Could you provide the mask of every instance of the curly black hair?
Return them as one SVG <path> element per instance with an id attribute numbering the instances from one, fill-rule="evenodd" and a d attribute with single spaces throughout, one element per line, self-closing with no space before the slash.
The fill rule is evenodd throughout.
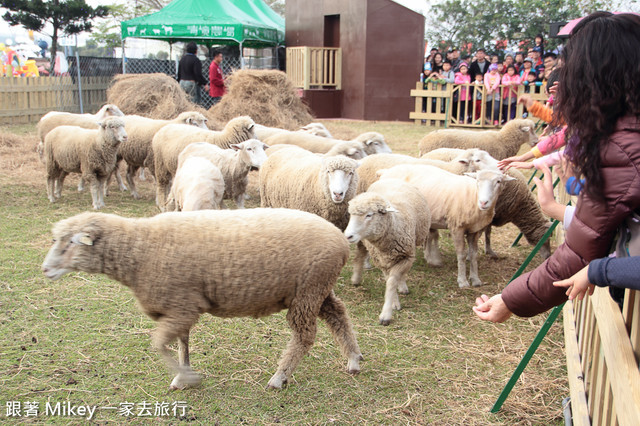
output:
<path id="1" fill-rule="evenodd" d="M 617 121 L 625 115 L 640 115 L 640 16 L 633 14 L 613 14 L 609 12 L 596 12 L 581 20 L 572 31 L 569 39 L 562 53 L 564 64 L 560 69 L 559 84 L 556 99 L 556 122 L 564 121 L 567 125 L 567 146 L 566 153 L 576 169 L 586 180 L 585 192 L 596 199 L 603 199 L 603 182 L 600 170 L 601 147 L 606 143 L 615 129 Z"/>

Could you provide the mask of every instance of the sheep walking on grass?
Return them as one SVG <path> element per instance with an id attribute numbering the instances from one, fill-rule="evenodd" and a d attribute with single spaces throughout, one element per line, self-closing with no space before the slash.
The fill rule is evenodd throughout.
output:
<path id="1" fill-rule="evenodd" d="M 41 266 L 45 276 L 54 280 L 71 271 L 103 273 L 130 288 L 143 312 L 158 323 L 152 343 L 176 376 L 170 385 L 173 390 L 200 384 L 200 378 L 190 367 L 188 346 L 190 330 L 203 312 L 225 318 L 250 316 L 257 318 L 288 309 L 286 318 L 293 335 L 278 364 L 278 369 L 268 383 L 268 387 L 281 388 L 315 341 L 317 316 L 324 320 L 347 360 L 347 371 L 352 374 L 359 373 L 362 356 L 344 304 L 334 295 L 333 288 L 349 256 L 349 245 L 343 234 L 331 224 L 312 214 L 288 209 L 249 209 L 245 210 L 206 210 L 195 212 L 165 213 L 149 218 L 131 219 L 109 214 L 83 213 L 58 222 L 53 229 L 54 243 Z M 178 339 L 178 363 L 173 359 L 167 345 Z"/>
<path id="2" fill-rule="evenodd" d="M 462 149 L 477 148 L 486 151 L 494 158 L 499 160 L 516 155 L 523 144 L 535 145 L 538 139 L 535 133 L 535 125 L 531 119 L 515 119 L 505 124 L 503 128 L 498 131 L 494 130 L 478 131 L 458 129 L 443 129 L 434 131 L 426 135 L 419 143 L 420 156 L 430 151 L 440 148 L 458 148 Z"/>
<path id="3" fill-rule="evenodd" d="M 122 118 L 112 117 L 101 122 L 98 129 L 85 129 L 75 126 L 59 126 L 49 132 L 45 138 L 44 153 L 47 176 L 47 192 L 50 202 L 54 202 L 61 197 L 64 180 L 69 173 L 81 173 L 81 179 L 90 183 L 94 210 L 105 206 L 104 201 L 104 195 L 107 180 L 116 167 L 116 158 L 118 146 L 127 140 L 127 136 Z"/>
<path id="4" fill-rule="evenodd" d="M 438 229 L 449 229 L 455 246 L 458 264 L 458 275 L 457 280 L 459 287 L 468 287 L 469 283 L 466 276 L 466 266 L 465 237 L 469 247 L 470 267 L 470 278 L 473 286 L 478 286 L 483 284 L 478 275 L 477 252 L 478 238 L 494 216 L 495 205 L 504 181 L 514 179 L 498 171 L 482 170 L 462 176 L 453 174 L 434 166 L 405 164 L 379 171 L 380 179 L 400 179 L 418 188 L 427 201 L 431 214 L 431 229 L 427 244 L 428 252 L 426 259 L 430 265 L 438 266 L 442 263 L 437 245 Z"/>
<path id="5" fill-rule="evenodd" d="M 167 205 L 171 206 L 164 210 L 183 211 L 190 211 L 221 208 L 225 188 L 225 184 L 223 176 L 219 168 L 212 164 L 208 159 L 200 157 L 189 157 L 179 165 L 173 181 Z"/>
<path id="6" fill-rule="evenodd" d="M 366 192 L 358 195 L 349 202 L 350 220 L 344 233 L 350 243 L 358 243 L 353 266 L 352 284 L 360 284 L 367 253 L 370 253 L 374 263 L 382 269 L 386 280 L 385 301 L 379 318 L 381 325 L 389 325 L 393 311 L 401 309 L 398 293 L 409 293 L 406 282 L 408 273 L 414 262 L 416 247 L 425 245 L 430 227 L 430 211 L 426 200 L 416 188 L 397 179 L 386 179 L 372 184 Z"/>
<path id="7" fill-rule="evenodd" d="M 355 197 L 357 185 L 357 161 L 343 156 L 322 157 L 297 147 L 287 147 L 270 154 L 259 170 L 259 182 L 261 202 L 261 207 L 281 207 L 301 210 L 316 214 L 344 230 L 348 222 L 348 201 Z"/>

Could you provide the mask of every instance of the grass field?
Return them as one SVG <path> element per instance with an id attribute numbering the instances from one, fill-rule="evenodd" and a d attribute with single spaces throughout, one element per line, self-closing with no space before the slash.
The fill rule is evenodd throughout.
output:
<path id="1" fill-rule="evenodd" d="M 530 246 L 509 247 L 519 231 L 512 224 L 493 230 L 493 246 L 501 257 L 494 261 L 480 254 L 480 276 L 486 284 L 481 288 L 461 289 L 457 288 L 455 253 L 446 232 L 441 241 L 445 266 L 430 269 L 419 254 L 408 280 L 410 294 L 401 297 L 402 310 L 395 313 L 391 325 L 383 328 L 377 320 L 384 299 L 384 281 L 379 270 L 366 271 L 362 286 L 350 285 L 351 262 L 345 267 L 335 289 L 348 308 L 364 357 L 361 374 L 352 378 L 345 372 L 346 364 L 325 325 L 321 321 L 315 345 L 299 365 L 287 387 L 280 391 L 264 389 L 290 336 L 283 313 L 256 320 L 251 318 L 223 319 L 203 315 L 191 334 L 191 364 L 204 377 L 200 388 L 172 392 L 167 389 L 172 377 L 149 343 L 154 322 L 140 313 L 129 289 L 102 275 L 72 273 L 57 281 L 46 280 L 39 268 L 51 243 L 50 229 L 56 221 L 92 209 L 89 192 L 76 192 L 77 177 L 67 178 L 61 200 L 51 205 L 46 197 L 44 166 L 37 160 L 35 126 L 0 127 L 0 326 L 0 403 L 6 408 L 0 412 L 1 422 L 84 424 L 89 415 L 79 411 L 78 406 L 96 407 L 90 422 L 98 424 L 140 423 L 251 424 L 372 424 L 497 425 L 562 424 L 561 399 L 568 395 L 561 322 L 554 325 L 499 413 L 488 412 L 547 316 L 526 319 L 514 318 L 501 325 L 480 322 L 470 309 L 478 295 L 499 293 L 530 251 Z M 395 152 L 417 155 L 417 141 L 431 129 L 407 123 L 367 122 L 326 120 L 325 124 L 336 137 L 349 138 L 369 130 L 382 132 Z M 156 215 L 153 185 L 148 181 L 140 183 L 141 200 L 133 200 L 128 193 L 120 193 L 113 182 L 103 211 L 131 217 Z M 248 208 L 260 205 L 253 174 Z M 75 407 L 72 415 L 63 415 L 68 404 Z"/>

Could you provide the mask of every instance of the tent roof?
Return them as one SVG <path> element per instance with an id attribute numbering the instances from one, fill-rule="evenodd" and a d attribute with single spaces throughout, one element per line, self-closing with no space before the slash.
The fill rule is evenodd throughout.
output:
<path id="1" fill-rule="evenodd" d="M 155 39 L 172 43 L 180 41 L 194 41 L 203 45 L 237 44 L 242 43 L 244 47 L 261 47 L 278 45 L 284 41 L 284 19 L 278 15 L 261 0 L 174 0 L 160 11 L 121 22 L 121 33 L 123 40 L 128 37 Z"/>

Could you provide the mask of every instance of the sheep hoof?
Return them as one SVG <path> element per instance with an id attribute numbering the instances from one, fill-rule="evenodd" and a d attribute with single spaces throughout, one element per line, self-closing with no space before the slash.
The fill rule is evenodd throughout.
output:
<path id="1" fill-rule="evenodd" d="M 201 379 L 199 375 L 192 371 L 188 371 L 179 373 L 173 380 L 169 388 L 171 390 L 181 390 L 197 386 L 201 383 Z"/>
<path id="2" fill-rule="evenodd" d="M 405 295 L 409 294 L 409 290 L 406 283 L 402 283 L 404 284 L 399 285 L 398 290 L 397 290 L 399 294 L 401 294 Z"/>
<path id="3" fill-rule="evenodd" d="M 272 378 L 268 381 L 267 388 L 270 389 L 280 389 L 287 383 L 287 379 L 284 373 L 276 372 Z"/>
<path id="4" fill-rule="evenodd" d="M 348 362 L 347 369 L 348 374 L 355 375 L 359 374 L 360 370 L 359 361 L 361 361 L 365 358 L 361 355 L 363 354 L 359 354 L 354 358 L 350 358 Z"/>
<path id="5" fill-rule="evenodd" d="M 469 282 L 465 279 L 458 279 L 458 282 L 459 288 L 465 288 L 470 287 Z"/>
<path id="6" fill-rule="evenodd" d="M 391 322 L 391 319 L 383 319 L 381 318 L 379 322 L 380 322 L 380 324 L 384 326 L 388 326 Z"/>
<path id="7" fill-rule="evenodd" d="M 472 278 L 471 281 L 472 286 L 475 287 L 482 286 L 483 284 L 483 283 L 480 279 L 476 278 Z"/>
<path id="8" fill-rule="evenodd" d="M 429 260 L 428 258 L 427 262 L 429 266 L 436 267 L 441 267 L 443 263 L 442 262 L 441 260 Z"/>
<path id="9" fill-rule="evenodd" d="M 492 259 L 497 259 L 500 257 L 492 250 L 486 250 L 486 255 Z"/>

